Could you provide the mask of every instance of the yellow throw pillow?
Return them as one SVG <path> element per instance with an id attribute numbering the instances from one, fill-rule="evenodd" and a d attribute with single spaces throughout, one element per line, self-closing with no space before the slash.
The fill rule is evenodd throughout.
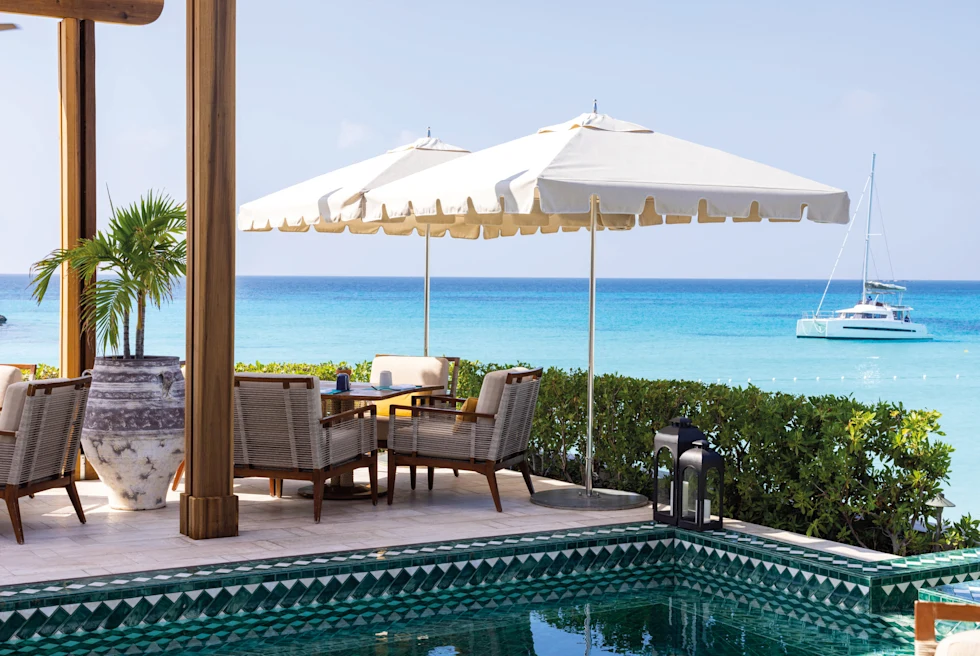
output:
<path id="1" fill-rule="evenodd" d="M 395 405 L 408 406 L 412 406 L 412 396 L 417 395 L 416 393 L 410 393 L 391 398 L 388 400 L 379 401 L 374 404 L 377 409 L 377 416 L 388 419 L 390 415 L 390 406 Z M 395 416 L 402 417 L 412 417 L 411 410 L 398 409 Z"/>
<path id="2" fill-rule="evenodd" d="M 460 408 L 461 412 L 476 412 L 478 397 L 468 397 Z M 457 422 L 466 422 L 475 423 L 476 417 L 469 415 L 459 415 L 455 418 Z"/>

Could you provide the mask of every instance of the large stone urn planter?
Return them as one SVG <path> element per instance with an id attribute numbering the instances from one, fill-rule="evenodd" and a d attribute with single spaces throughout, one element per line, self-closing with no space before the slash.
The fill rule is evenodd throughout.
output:
<path id="1" fill-rule="evenodd" d="M 169 483 L 184 455 L 184 407 L 185 385 L 178 357 L 149 357 L 140 360 L 117 358 L 97 358 L 92 374 L 92 381 L 81 438 L 85 455 L 109 490 L 109 501 L 112 508 L 126 510 L 145 510 L 165 507 Z"/>

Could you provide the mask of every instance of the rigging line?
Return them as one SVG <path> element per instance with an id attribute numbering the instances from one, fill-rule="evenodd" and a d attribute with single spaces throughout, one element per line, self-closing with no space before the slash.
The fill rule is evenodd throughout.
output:
<path id="1" fill-rule="evenodd" d="M 882 234 L 885 244 L 889 267 L 892 281 L 896 280 L 890 252 L 890 247 L 888 243 L 887 234 L 884 222 L 880 197 L 877 187 L 874 191 L 875 199 L 878 204 L 879 221 L 881 226 Z"/>
<path id="2" fill-rule="evenodd" d="M 871 179 L 869 174 L 861 195 L 852 215 L 847 231 L 831 273 L 826 285 L 824 291 L 817 309 L 814 318 L 818 315 L 826 298 L 828 291 L 845 248 L 850 233 L 856 221 L 855 220 L 865 196 Z"/>
<path id="3" fill-rule="evenodd" d="M 869 254 L 872 266 L 874 270 L 875 275 L 875 279 L 881 280 L 880 274 L 877 268 L 876 260 L 875 259 L 873 250 L 869 250 Z"/>

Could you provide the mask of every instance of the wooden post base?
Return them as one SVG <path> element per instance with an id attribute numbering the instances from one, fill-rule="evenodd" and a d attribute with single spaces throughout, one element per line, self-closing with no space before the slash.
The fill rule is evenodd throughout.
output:
<path id="1" fill-rule="evenodd" d="M 219 497 L 196 497 L 185 493 L 180 496 L 180 533 L 192 539 L 206 539 L 228 537 L 238 536 L 238 497 L 234 495 Z"/>

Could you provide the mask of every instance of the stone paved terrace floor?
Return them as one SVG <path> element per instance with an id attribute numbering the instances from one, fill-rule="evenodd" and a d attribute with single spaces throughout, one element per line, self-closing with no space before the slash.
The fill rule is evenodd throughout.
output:
<path id="1" fill-rule="evenodd" d="M 408 469 L 399 472 L 394 504 L 388 508 L 383 497 L 376 508 L 368 501 L 325 501 L 321 524 L 312 522 L 312 501 L 295 495 L 302 482 L 286 481 L 283 499 L 269 497 L 267 479 L 235 479 L 240 508 L 240 535 L 233 538 L 195 541 L 178 534 L 178 492 L 170 493 L 166 509 L 138 512 L 113 511 L 108 507 L 104 486 L 96 480 L 77 483 L 88 522 L 80 525 L 63 490 L 50 490 L 20 501 L 27 544 L 17 546 L 6 510 L 0 510 L 0 586 L 13 584 L 256 559 L 480 537 L 651 520 L 651 508 L 612 512 L 561 511 L 532 505 L 520 473 L 505 471 L 497 472 L 504 513 L 495 512 L 484 476 L 461 471 L 458 479 L 448 470 L 437 470 L 433 491 L 427 490 L 424 469 L 419 472 L 417 491 L 410 491 Z M 843 555 L 870 560 L 888 559 L 892 556 L 730 520 L 732 528 Z M 535 489 L 543 490 L 563 483 L 535 477 Z M 383 458 L 378 479 L 383 485 L 386 479 Z M 357 478 L 366 482 L 366 470 L 359 470 Z"/>

